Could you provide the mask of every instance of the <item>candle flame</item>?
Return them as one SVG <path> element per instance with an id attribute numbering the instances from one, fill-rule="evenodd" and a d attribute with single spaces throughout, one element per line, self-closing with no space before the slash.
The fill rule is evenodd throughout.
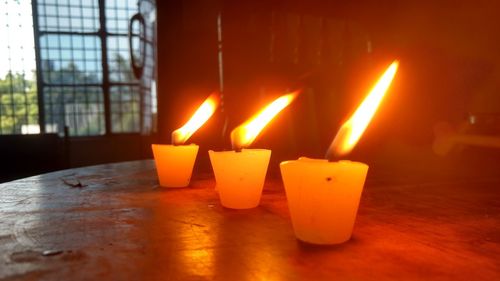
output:
<path id="1" fill-rule="evenodd" d="M 211 117 L 217 108 L 220 102 L 220 98 L 218 93 L 212 93 L 201 105 L 186 124 L 180 128 L 172 132 L 172 144 L 179 145 L 185 143 L 207 120 Z"/>
<path id="2" fill-rule="evenodd" d="M 248 147 L 257 137 L 264 128 L 274 117 L 286 107 L 296 98 L 300 91 L 296 91 L 291 93 L 284 95 L 278 98 L 268 105 L 258 113 L 244 123 L 234 129 L 231 133 L 231 142 L 234 149 L 238 150 L 242 148 Z"/>
<path id="3" fill-rule="evenodd" d="M 354 147 L 361 137 L 378 108 L 396 73 L 398 68 L 399 63 L 396 59 L 387 69 L 377 82 L 363 101 L 351 117 L 343 124 L 330 146 L 327 153 L 327 158 L 330 159 L 334 156 L 340 156 L 349 153 Z"/>

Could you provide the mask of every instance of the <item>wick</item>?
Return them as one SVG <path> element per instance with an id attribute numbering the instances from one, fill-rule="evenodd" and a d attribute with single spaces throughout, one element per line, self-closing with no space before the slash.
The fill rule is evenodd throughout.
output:
<path id="1" fill-rule="evenodd" d="M 242 152 L 243 147 L 236 144 L 232 142 L 231 144 L 232 150 L 233 150 L 238 153 L 241 152 Z"/>
<path id="2" fill-rule="evenodd" d="M 336 162 L 340 160 L 340 155 L 336 154 L 338 153 L 333 152 L 332 153 L 330 149 L 326 152 L 325 157 L 328 161 L 329 162 Z"/>

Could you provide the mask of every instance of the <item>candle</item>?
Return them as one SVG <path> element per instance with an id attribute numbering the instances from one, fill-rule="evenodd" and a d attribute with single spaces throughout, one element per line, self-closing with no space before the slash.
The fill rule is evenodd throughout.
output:
<path id="1" fill-rule="evenodd" d="M 241 152 L 231 151 L 214 152 L 210 150 L 209 155 L 213 168 L 221 203 L 225 207 L 235 209 L 245 209 L 257 207 L 259 204 L 267 170 L 271 154 L 271 150 L 263 149 L 242 149 Z"/>
<path id="2" fill-rule="evenodd" d="M 157 172 L 159 180 L 160 186 L 169 187 L 184 187 L 189 185 L 196 157 L 198 152 L 199 146 L 195 144 L 185 145 L 168 145 L 152 144 L 152 148 Z"/>
<path id="3" fill-rule="evenodd" d="M 263 149 L 246 149 L 257 137 L 264 128 L 274 117 L 294 100 L 299 92 L 297 91 L 280 97 L 267 106 L 260 112 L 246 122 L 234 129 L 231 133 L 231 141 L 234 150 L 217 152 L 210 150 L 209 155 L 216 181 L 216 186 L 221 202 L 224 207 L 235 209 L 247 209 L 256 207 L 259 205 L 266 174 L 271 154 L 271 150 Z"/>
<path id="4" fill-rule="evenodd" d="M 284 184 L 293 227 L 296 237 L 300 240 L 315 244 L 335 244 L 342 243 L 350 239 L 355 221 L 360 198 L 369 166 L 363 163 L 343 160 L 334 163 L 332 158 L 337 158 L 347 154 L 354 148 L 379 106 L 397 71 L 398 62 L 394 61 L 389 67 L 351 117 L 341 127 L 329 148 L 325 159 L 311 159 L 303 157 L 293 161 L 285 161 L 279 164 Z"/>
<path id="5" fill-rule="evenodd" d="M 330 162 L 323 159 L 310 159 L 302 157 L 297 160 L 281 162 L 280 167 L 286 191 L 289 208 L 296 237 L 303 241 L 318 244 L 333 244 L 345 242 L 350 238 L 356 215 L 360 198 L 368 168 L 366 164 L 348 161 Z"/>
<path id="6" fill-rule="evenodd" d="M 172 133 L 172 145 L 168 145 L 152 144 L 152 148 L 158 177 L 161 186 L 168 187 L 184 187 L 189 185 L 195 161 L 199 147 L 195 144 L 183 145 L 211 116 L 212 116 L 219 104 L 220 99 L 218 93 L 213 93 L 202 104 L 186 124 Z"/>

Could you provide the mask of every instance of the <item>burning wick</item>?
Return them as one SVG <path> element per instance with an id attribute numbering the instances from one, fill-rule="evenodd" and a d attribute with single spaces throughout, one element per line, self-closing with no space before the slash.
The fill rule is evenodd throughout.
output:
<path id="1" fill-rule="evenodd" d="M 397 71 L 399 62 L 396 59 L 388 68 L 380 78 L 372 89 L 350 118 L 342 125 L 327 151 L 325 158 L 331 162 L 351 152 L 363 134 L 378 108 L 388 89 Z"/>
<path id="2" fill-rule="evenodd" d="M 152 148 L 158 177 L 160 185 L 166 187 L 184 187 L 189 185 L 191 178 L 194 165 L 198 152 L 199 146 L 195 144 L 183 145 L 214 113 L 220 102 L 220 98 L 218 93 L 214 93 L 209 96 L 197 110 L 188 122 L 182 127 L 172 132 L 172 145 L 166 144 L 152 144 Z"/>
<path id="3" fill-rule="evenodd" d="M 216 181 L 216 186 L 222 206 L 234 209 L 247 209 L 259 206 L 271 153 L 270 149 L 245 149 L 252 143 L 267 124 L 280 112 L 294 100 L 299 93 L 299 90 L 291 93 L 284 95 L 275 100 L 250 119 L 234 129 L 231 133 L 232 151 L 215 151 L 209 150 L 210 161 L 213 168 Z"/>
<path id="4" fill-rule="evenodd" d="M 282 96 L 278 98 L 268 105 L 258 113 L 244 123 L 234 129 L 231 133 L 231 142 L 233 150 L 238 152 L 242 150 L 240 149 L 246 148 L 254 142 L 257 137 L 260 133 L 265 127 L 274 117 L 291 103 L 297 97 L 301 90 L 298 90 L 291 93 Z"/>
<path id="5" fill-rule="evenodd" d="M 183 144 L 211 117 L 217 108 L 220 102 L 220 98 L 219 94 L 215 92 L 210 95 L 197 110 L 186 124 L 180 128 L 172 132 L 172 145 L 179 145 Z"/>
<path id="6" fill-rule="evenodd" d="M 343 160 L 333 162 L 333 158 L 341 156 L 350 152 L 363 133 L 374 114 L 396 73 L 398 62 L 394 61 L 388 68 L 365 99 L 350 118 L 343 124 L 329 148 L 325 159 L 314 159 L 302 157 L 296 160 L 285 161 L 280 163 L 280 168 L 285 189 L 293 228 L 297 238 L 308 243 L 328 245 L 342 243 L 348 241 L 351 237 L 364 184 L 369 167 L 365 163 Z"/>

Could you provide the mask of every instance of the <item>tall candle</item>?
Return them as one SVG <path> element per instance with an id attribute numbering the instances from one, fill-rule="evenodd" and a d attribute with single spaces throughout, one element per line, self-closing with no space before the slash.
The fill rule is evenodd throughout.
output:
<path id="1" fill-rule="evenodd" d="M 293 227 L 296 237 L 303 241 L 316 244 L 336 244 L 346 242 L 351 236 L 363 187 L 369 166 L 363 163 L 343 160 L 333 163 L 334 158 L 342 157 L 353 149 L 374 115 L 393 79 L 397 70 L 398 62 L 394 61 L 389 67 L 354 113 L 340 129 L 329 148 L 325 159 L 310 159 L 302 157 L 297 160 L 281 162 L 280 168 L 284 184 Z"/>
<path id="2" fill-rule="evenodd" d="M 257 137 L 265 126 L 281 111 L 293 101 L 299 92 L 298 91 L 280 97 L 267 106 L 260 112 L 246 122 L 234 129 L 231 133 L 231 140 L 234 151 L 209 151 L 209 155 L 216 179 L 216 186 L 221 202 L 224 207 L 235 209 L 245 209 L 257 207 L 260 201 L 269 162 L 271 154 L 271 150 L 263 149 L 246 149 Z"/>

